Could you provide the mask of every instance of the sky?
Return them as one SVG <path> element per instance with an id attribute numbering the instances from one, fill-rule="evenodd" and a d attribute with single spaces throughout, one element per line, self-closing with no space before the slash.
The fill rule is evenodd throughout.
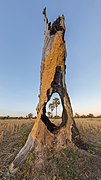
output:
<path id="1" fill-rule="evenodd" d="M 67 53 L 66 66 L 67 64 L 66 79 L 67 89 L 70 97 L 73 110 L 74 113 L 85 114 L 93 113 L 95 115 L 101 114 L 101 0 L 61 0 L 63 1 L 57 0 L 53 1 L 49 0 L 44 0 L 40 1 L 30 0 L 31 1 L 25 0 L 0 0 L 0 115 L 22 116 L 26 116 L 30 112 L 36 115 L 36 109 L 38 102 L 38 98 L 40 82 L 40 68 L 43 44 L 44 42 L 44 31 L 45 29 L 42 12 L 43 8 L 46 7 L 49 20 L 53 22 L 58 16 L 64 14 L 65 18 L 66 28 L 65 40 L 66 40 Z"/>

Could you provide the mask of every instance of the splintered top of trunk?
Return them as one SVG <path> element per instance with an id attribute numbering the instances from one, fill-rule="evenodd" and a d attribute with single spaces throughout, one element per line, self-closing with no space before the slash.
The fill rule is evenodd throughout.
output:
<path id="1" fill-rule="evenodd" d="M 51 24 L 51 22 L 48 22 L 48 19 L 46 13 L 46 9 L 45 7 L 43 11 L 44 19 L 45 22 L 48 26 L 48 28 L 46 29 L 50 30 L 50 36 L 53 35 L 55 35 L 57 31 L 62 31 L 64 33 L 66 29 L 65 26 L 64 19 L 65 21 L 64 15 L 60 16 Z"/>

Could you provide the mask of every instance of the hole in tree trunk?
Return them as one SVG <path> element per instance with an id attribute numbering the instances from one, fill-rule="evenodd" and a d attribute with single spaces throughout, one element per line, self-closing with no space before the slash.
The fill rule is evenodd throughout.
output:
<path id="1" fill-rule="evenodd" d="M 60 97 L 58 93 L 53 93 L 53 94 L 48 102 L 46 106 L 46 114 L 52 123 L 53 123 L 57 126 L 59 126 L 61 124 L 62 120 L 62 113 L 63 109 Z"/>
<path id="2" fill-rule="evenodd" d="M 60 127 L 62 127 L 61 125 L 63 122 L 62 123 L 63 119 L 63 109 L 60 97 L 58 93 L 53 93 L 49 101 L 45 105 L 43 109 L 43 115 L 41 117 L 42 120 L 47 127 L 48 130 L 53 133 L 57 131 Z"/>

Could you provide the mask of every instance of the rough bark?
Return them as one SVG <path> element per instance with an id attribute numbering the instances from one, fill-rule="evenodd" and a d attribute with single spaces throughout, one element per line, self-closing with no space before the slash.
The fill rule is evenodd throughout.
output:
<path id="1" fill-rule="evenodd" d="M 48 21 L 48 19 L 46 15 L 46 9 L 44 9 L 43 13 L 44 17 L 44 21 L 46 26 L 46 29 L 44 35 L 44 46 L 42 54 L 41 72 L 40 79 L 40 88 L 39 103 L 37 107 L 37 118 L 35 122 L 34 126 L 31 132 L 25 145 L 21 150 L 14 160 L 10 167 L 10 172 L 15 172 L 24 161 L 26 158 L 29 152 L 33 149 L 37 151 L 41 148 L 48 147 L 53 147 L 56 149 L 60 149 L 64 147 L 68 146 L 68 143 L 76 142 L 76 140 L 79 135 L 77 128 L 73 119 L 73 114 L 71 105 L 68 93 L 67 92 L 65 80 L 66 67 L 65 63 L 66 57 L 66 46 L 64 38 L 65 31 L 66 29 L 65 27 L 64 16 L 59 17 L 54 21 L 52 25 Z M 58 126 L 54 125 L 49 119 L 46 115 L 46 105 L 47 103 L 50 99 L 53 93 L 54 93 L 57 92 L 60 96 L 63 108 L 62 121 L 62 123 Z"/>

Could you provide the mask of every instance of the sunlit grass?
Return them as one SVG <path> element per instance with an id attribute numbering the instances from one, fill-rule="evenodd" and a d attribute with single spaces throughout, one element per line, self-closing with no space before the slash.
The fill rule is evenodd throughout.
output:
<path id="1" fill-rule="evenodd" d="M 30 120 L 26 120 L 22 119 L 24 120 L 20 119 L 22 120 L 0 120 L 0 143 L 2 143 L 3 139 L 6 135 L 10 133 L 11 135 L 12 133 L 12 135 L 16 133 L 20 130 L 23 125 L 28 126 L 34 121 Z"/>

